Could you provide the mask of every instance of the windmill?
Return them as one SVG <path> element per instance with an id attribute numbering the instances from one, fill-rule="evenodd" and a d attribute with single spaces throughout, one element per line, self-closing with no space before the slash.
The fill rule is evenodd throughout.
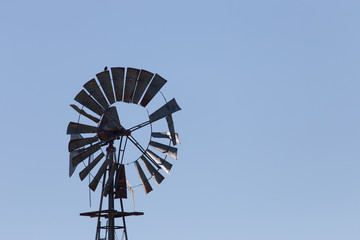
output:
<path id="1" fill-rule="evenodd" d="M 180 142 L 178 135 L 175 131 L 172 114 L 181 109 L 173 98 L 168 102 L 160 90 L 167 81 L 159 75 L 142 69 L 117 67 L 111 68 L 111 73 L 106 67 L 103 72 L 98 73 L 95 77 L 83 85 L 84 89 L 79 92 L 74 99 L 81 107 L 74 104 L 70 105 L 79 115 L 78 122 L 70 122 L 67 128 L 67 134 L 71 135 L 68 147 L 70 154 L 69 176 L 72 176 L 76 168 L 81 162 L 84 167 L 79 174 L 81 181 L 89 176 L 89 187 L 93 192 L 101 186 L 99 210 L 79 214 L 97 219 L 96 240 L 115 240 L 116 230 L 122 230 L 126 240 L 128 239 L 125 218 L 129 216 L 143 215 L 143 212 L 125 212 L 123 201 L 127 197 L 129 191 L 133 202 L 133 187 L 127 179 L 130 174 L 137 175 L 140 182 L 137 186 L 142 186 L 146 195 L 153 190 L 150 183 L 151 177 L 159 185 L 164 179 L 161 170 L 170 175 L 171 164 L 167 157 L 177 159 L 177 149 L 173 146 Z M 124 104 L 137 105 L 147 110 L 147 119 L 132 126 L 128 126 L 122 122 L 124 116 L 133 117 L 125 112 L 118 112 L 116 104 L 120 102 Z M 145 146 L 133 135 L 148 126 L 152 127 L 148 142 Z M 148 106 L 159 92 L 165 102 L 149 115 Z M 127 161 L 125 153 L 130 144 L 137 150 L 138 157 L 134 160 Z M 166 119 L 167 131 L 153 131 L 152 125 Z M 117 210 L 115 206 L 118 198 L 121 207 Z M 80 123 L 80 120 L 90 122 L 91 124 Z M 104 201 L 107 197 L 107 207 Z M 118 149 L 114 146 L 119 143 Z M 117 219 L 123 220 L 116 223 Z M 142 170 L 145 166 L 147 171 Z M 165 140 L 166 144 L 161 142 Z"/>

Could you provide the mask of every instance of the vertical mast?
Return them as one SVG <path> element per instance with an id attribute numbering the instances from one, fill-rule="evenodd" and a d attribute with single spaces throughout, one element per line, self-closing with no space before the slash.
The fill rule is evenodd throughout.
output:
<path id="1" fill-rule="evenodd" d="M 115 240 L 115 221 L 114 216 L 113 214 L 109 214 L 108 219 L 109 223 L 108 228 L 109 226 L 108 233 L 108 239 L 111 240 Z M 113 184 L 113 180 L 114 179 L 110 180 L 110 189 L 108 195 L 108 209 L 111 213 L 114 209 L 114 193 L 113 188 L 114 190 Z M 113 145 L 113 141 L 111 141 L 110 140 L 109 145 L 106 150 L 107 151 L 109 156 L 110 162 L 109 172 L 111 172 L 111 168 L 115 166 L 113 165 L 114 161 L 114 157 L 116 150 L 116 149 Z M 111 176 L 109 173 L 109 177 L 114 177 L 112 176 Z"/>

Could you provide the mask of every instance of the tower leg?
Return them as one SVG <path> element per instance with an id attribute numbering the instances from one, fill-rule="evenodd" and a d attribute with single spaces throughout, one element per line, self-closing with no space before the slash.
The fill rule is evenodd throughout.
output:
<path id="1" fill-rule="evenodd" d="M 115 220 L 113 215 L 109 215 L 109 229 L 108 234 L 109 232 L 108 239 L 111 240 L 115 240 Z M 114 210 L 114 201 L 113 190 L 110 190 L 112 191 L 108 194 L 109 200 L 109 210 Z M 111 189 L 113 189 L 113 186 L 111 186 Z M 113 185 L 112 183 L 111 185 Z"/>
<path id="2" fill-rule="evenodd" d="M 108 239 L 111 240 L 115 240 L 115 220 L 113 215 L 109 215 L 109 224 Z M 110 185 L 110 190 L 108 194 L 108 209 L 110 210 L 114 210 L 114 184 L 113 178 Z M 109 157 L 112 164 L 114 161 L 114 157 L 116 149 L 115 148 L 112 143 L 111 141 L 107 150 L 109 153 Z M 111 169 L 111 167 L 109 170 L 110 173 Z M 112 165 L 113 164 L 109 165 L 112 166 Z"/>
<path id="3" fill-rule="evenodd" d="M 122 217 L 123 221 L 123 223 L 125 238 L 125 240 L 128 240 L 126 227 L 125 216 Z M 120 199 L 121 207 L 121 211 L 124 212 L 123 201 L 121 197 Z"/>

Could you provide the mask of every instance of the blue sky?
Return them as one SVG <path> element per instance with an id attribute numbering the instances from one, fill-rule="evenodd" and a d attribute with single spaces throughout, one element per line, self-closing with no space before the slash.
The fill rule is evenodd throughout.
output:
<path id="1" fill-rule="evenodd" d="M 359 113 L 360 5 L 359 1 L 260 1 L 60 1 L 14 1 L 0 2 L 0 61 L 2 93 L 0 94 L 2 135 L 1 142 L 2 163 L 0 208 L 2 212 L 0 227 L 2 238 L 11 239 L 93 239 L 96 221 L 78 216 L 80 212 L 95 210 L 89 207 L 87 185 L 76 177 L 68 178 L 68 160 L 66 127 L 69 121 L 76 121 L 77 116 L 69 106 L 84 84 L 107 66 L 137 67 L 158 73 L 169 81 L 162 90 L 168 98 L 175 97 L 183 110 L 174 115 L 175 125 L 182 141 L 179 147 L 179 160 L 175 162 L 172 174 L 147 197 L 140 189 L 136 189 L 136 210 L 145 212 L 145 216 L 130 218 L 128 222 L 129 239 L 214 239 L 277 240 L 360 239 L 359 148 L 360 142 Z"/>

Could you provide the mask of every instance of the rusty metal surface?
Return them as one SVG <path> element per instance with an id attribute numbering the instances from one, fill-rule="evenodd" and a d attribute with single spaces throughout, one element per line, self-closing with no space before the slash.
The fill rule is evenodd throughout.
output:
<path id="1" fill-rule="evenodd" d="M 152 191 L 152 188 L 145 175 L 143 171 L 138 162 L 139 161 L 136 161 L 134 162 L 140 179 L 142 183 L 145 193 L 147 194 Z"/>
<path id="2" fill-rule="evenodd" d="M 122 97 L 123 93 L 124 77 L 125 68 L 119 67 L 114 67 L 116 68 L 111 68 L 113 82 L 114 86 L 114 90 L 116 99 L 116 101 L 122 101 L 123 98 Z"/>
<path id="3" fill-rule="evenodd" d="M 97 129 L 96 127 L 83 124 L 71 122 L 68 125 L 67 130 L 67 134 L 72 134 L 89 133 L 97 133 Z"/>
<path id="4" fill-rule="evenodd" d="M 171 114 L 167 116 L 166 115 L 166 119 L 168 126 L 171 138 L 170 136 L 170 138 L 174 146 L 175 144 L 176 146 L 177 141 L 176 140 L 176 135 L 174 127 L 173 119 Z"/>
<path id="5" fill-rule="evenodd" d="M 100 88 L 97 83 L 95 79 L 92 79 L 82 86 L 84 86 L 84 87 L 95 100 L 101 105 L 103 109 L 106 109 L 109 105 L 109 104 L 106 99 Z"/>
<path id="6" fill-rule="evenodd" d="M 105 156 L 104 153 L 101 152 L 92 162 L 79 173 L 79 178 L 80 176 L 81 181 L 85 179 L 86 177 L 94 167 L 98 164 L 101 159 Z"/>
<path id="7" fill-rule="evenodd" d="M 137 83 L 132 102 L 136 104 L 138 103 L 146 88 L 150 82 L 150 81 L 154 75 L 153 73 L 147 71 L 142 69 Z"/>
<path id="8" fill-rule="evenodd" d="M 75 139 L 70 141 L 68 145 L 68 149 L 70 153 L 71 152 L 79 148 L 95 142 L 98 140 L 98 137 L 96 136 L 93 137 L 80 139 Z"/>
<path id="9" fill-rule="evenodd" d="M 145 107 L 160 90 L 167 81 L 163 78 L 160 75 L 156 74 L 150 84 L 140 104 L 141 106 Z"/>
<path id="10" fill-rule="evenodd" d="M 72 157 L 72 162 L 74 166 L 76 166 L 85 159 L 89 157 L 100 149 L 100 145 L 98 144 L 93 146 L 92 146 L 86 149 L 82 152 L 73 158 Z"/>
<path id="11" fill-rule="evenodd" d="M 131 68 L 127 68 L 126 76 L 125 89 L 124 93 L 124 97 L 123 101 L 126 102 L 132 102 L 132 98 L 133 94 L 136 84 L 140 71 L 139 69 Z"/>
<path id="12" fill-rule="evenodd" d="M 181 110 L 181 109 L 176 102 L 176 101 L 174 98 L 168 102 L 150 115 L 149 118 L 151 122 L 158 120 L 175 112 Z"/>
<path id="13" fill-rule="evenodd" d="M 171 136 L 170 132 L 152 132 L 151 136 L 155 138 L 166 138 L 171 140 Z M 176 142 L 181 144 L 178 134 L 179 133 L 175 133 L 175 136 Z"/>
<path id="14" fill-rule="evenodd" d="M 149 145 L 153 147 L 155 149 L 177 160 L 177 148 L 172 147 L 164 144 L 152 141 L 150 141 Z"/>
<path id="15" fill-rule="evenodd" d="M 104 111 L 102 107 L 91 97 L 83 90 L 78 93 L 78 94 L 75 98 L 75 100 L 95 113 L 101 116 L 102 115 Z"/>
<path id="16" fill-rule="evenodd" d="M 141 159 L 149 172 L 157 184 L 160 185 L 160 184 L 164 179 L 164 178 L 155 168 L 146 158 L 145 156 L 141 156 Z"/>
<path id="17" fill-rule="evenodd" d="M 126 182 L 125 165 L 123 164 L 119 164 L 115 184 L 115 198 L 127 198 L 127 189 Z"/>
<path id="18" fill-rule="evenodd" d="M 89 188 L 93 191 L 95 191 L 101 178 L 102 177 L 111 161 L 109 159 L 105 159 L 104 163 L 102 165 L 98 171 L 94 178 L 89 185 Z"/>
<path id="19" fill-rule="evenodd" d="M 103 90 L 110 104 L 113 104 L 115 101 L 113 89 L 111 80 L 109 71 L 106 70 L 106 71 L 101 72 L 97 74 L 96 75 Z"/>
<path id="20" fill-rule="evenodd" d="M 98 123 L 100 120 L 97 118 L 87 113 L 83 110 L 81 109 L 77 106 L 73 104 L 69 105 L 76 111 L 80 114 L 95 122 L 96 123 Z"/>
<path id="21" fill-rule="evenodd" d="M 172 164 L 168 162 L 164 159 L 160 157 L 156 154 L 150 150 L 148 150 L 150 149 L 146 150 L 146 152 L 157 164 L 158 162 L 158 164 L 166 173 L 170 175 L 170 171 L 172 167 Z"/>

